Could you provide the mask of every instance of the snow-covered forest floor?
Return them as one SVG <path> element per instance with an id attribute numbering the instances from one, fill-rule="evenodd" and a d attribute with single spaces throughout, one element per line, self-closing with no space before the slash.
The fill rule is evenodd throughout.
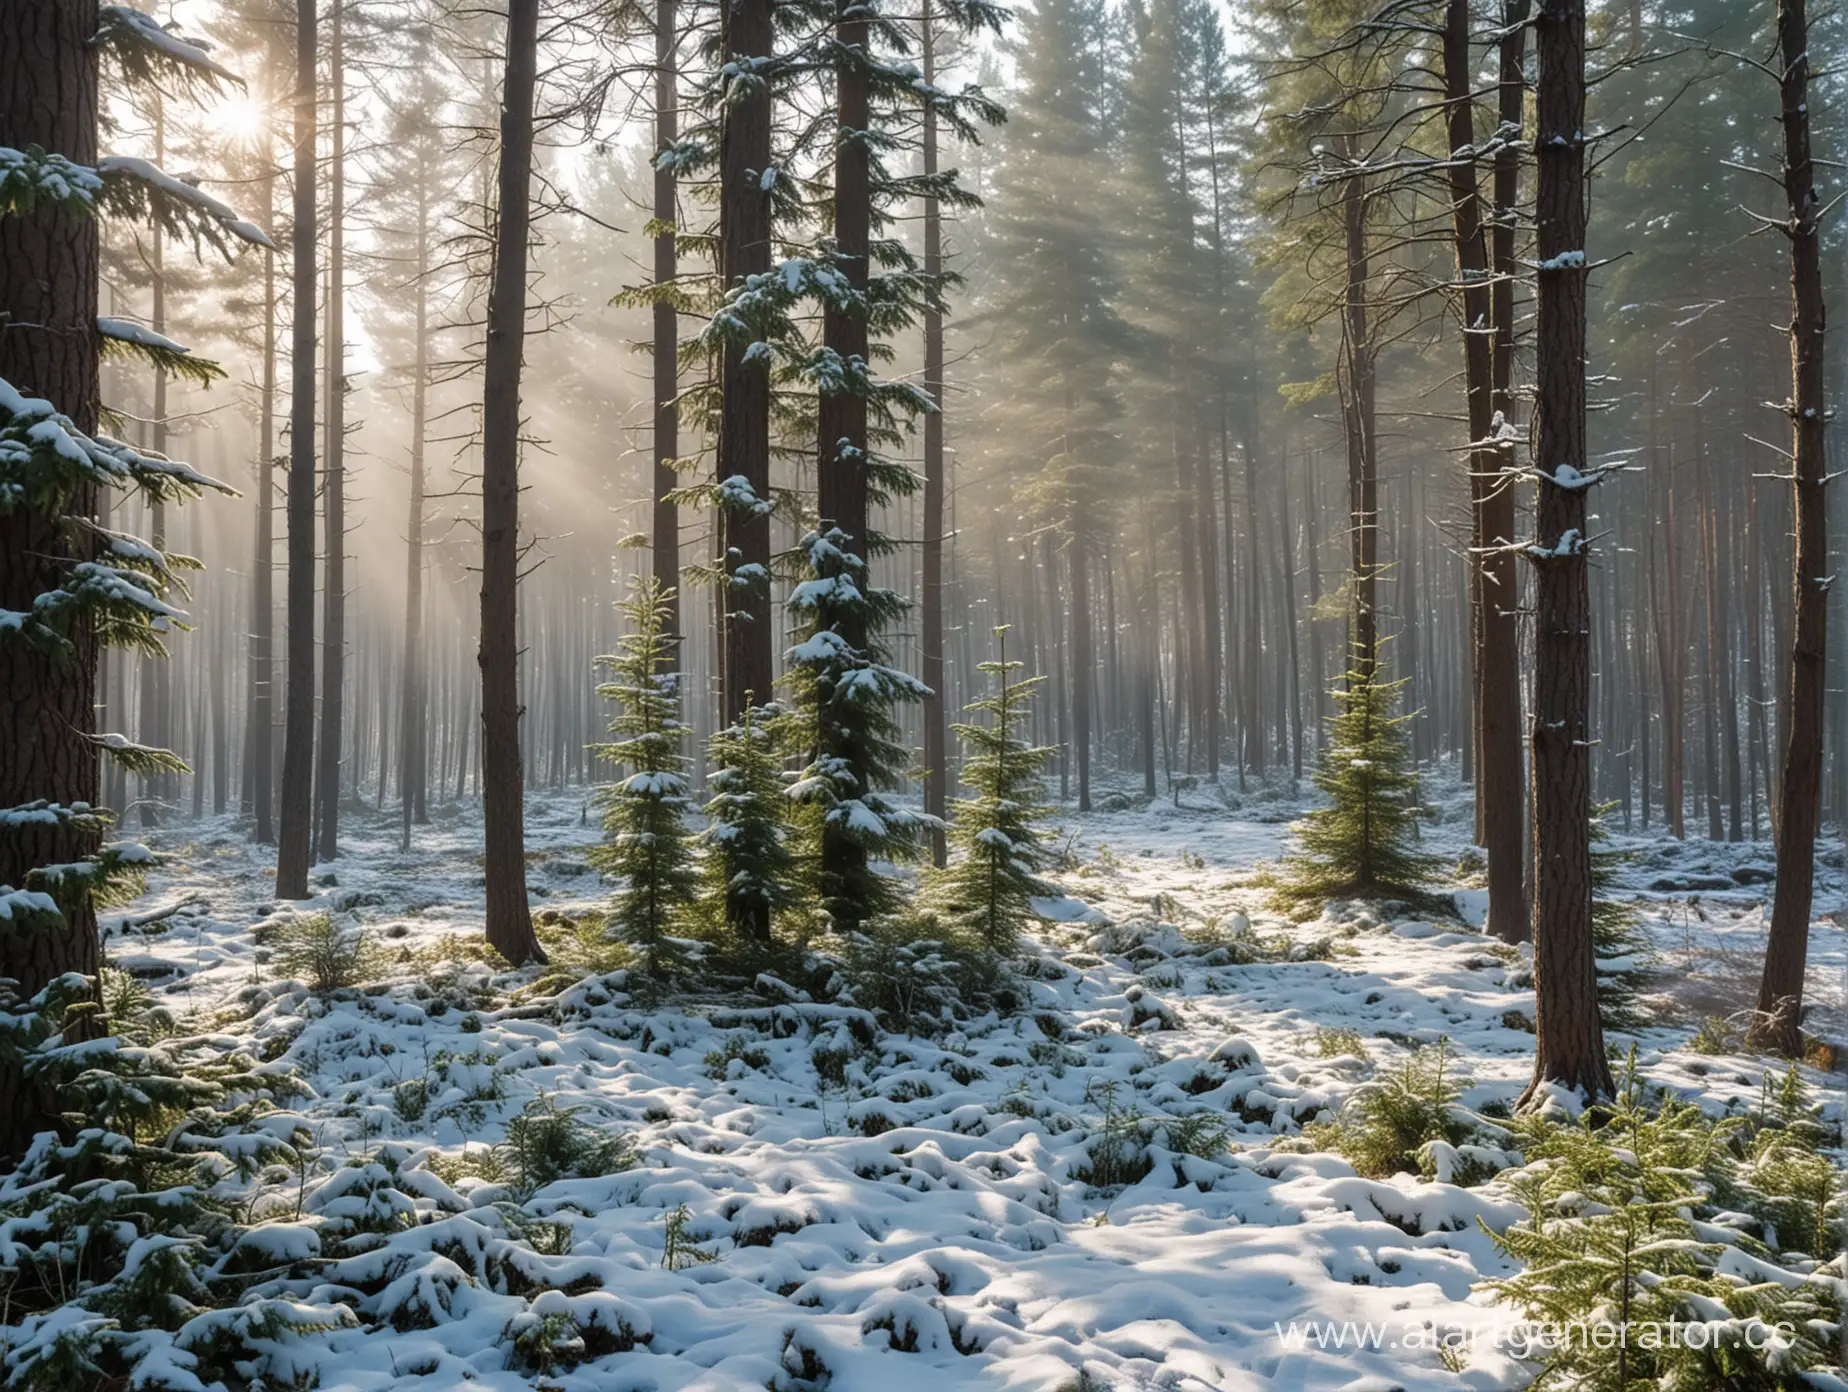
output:
<path id="1" fill-rule="evenodd" d="M 1300 1134 L 1417 1046 L 1442 1041 L 1470 1108 L 1510 1103 L 1530 1076 L 1532 995 L 1521 958 L 1453 920 L 1340 905 L 1304 924 L 1270 914 L 1251 873 L 1281 852 L 1296 803 L 1273 792 L 1229 811 L 1206 790 L 1065 822 L 1064 899 L 1032 944 L 1031 1008 L 929 1038 L 881 1031 L 864 1011 L 765 983 L 759 996 L 636 1001 L 620 973 L 560 985 L 481 964 L 479 828 L 472 809 L 449 809 L 402 855 L 389 817 L 352 815 L 341 860 L 316 869 L 314 902 L 274 903 L 269 857 L 226 820 L 148 834 L 168 858 L 138 902 L 106 915 L 108 960 L 144 980 L 181 1034 L 206 1034 L 298 1074 L 310 1091 L 291 1104 L 312 1141 L 304 1168 L 263 1188 L 248 1266 L 324 1257 L 323 1285 L 296 1298 L 357 1304 L 362 1325 L 273 1346 L 272 1382 L 313 1364 L 324 1388 L 699 1388 L 976 1389 L 1521 1388 L 1532 1371 L 1486 1340 L 1460 1358 L 1418 1332 L 1483 1327 L 1495 1317 L 1475 1283 L 1510 1270 L 1485 1231 L 1517 1215 L 1506 1193 L 1410 1178 L 1368 1179 Z M 1757 1101 L 1767 1061 L 1732 1052 L 1721 1031 L 1690 1047 L 1705 1018 L 1748 1005 L 1764 940 L 1769 846 L 1617 839 L 1639 853 L 1625 875 L 1656 945 L 1659 1023 L 1636 1038 L 1647 1077 L 1716 1109 Z M 534 795 L 527 827 L 535 904 L 549 916 L 593 915 L 607 895 L 584 855 L 599 834 L 580 797 Z M 371 985 L 326 994 L 283 979 L 259 941 L 283 918 L 322 909 L 369 934 Z M 1811 957 L 1815 1032 L 1844 1035 L 1841 854 L 1823 856 Z M 537 1108 L 575 1109 L 582 1176 L 534 1185 L 504 1145 L 508 1121 Z M 1378 1324 L 1377 1348 L 1289 1347 L 1291 1322 Z M 1467 798 L 1451 787 L 1425 844 L 1453 861 L 1464 852 Z M 1835 1117 L 1842 1079 L 1810 1074 Z"/>

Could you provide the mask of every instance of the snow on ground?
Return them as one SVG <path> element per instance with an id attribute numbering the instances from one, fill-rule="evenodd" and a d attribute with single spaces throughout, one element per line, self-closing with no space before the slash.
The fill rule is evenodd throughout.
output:
<path id="1" fill-rule="evenodd" d="M 1500 1226 L 1517 1212 L 1489 1191 L 1360 1176 L 1339 1156 L 1303 1151 L 1300 1125 L 1333 1116 L 1366 1079 L 1419 1044 L 1448 1040 L 1472 1106 L 1513 1099 L 1532 1067 L 1525 963 L 1454 920 L 1396 919 L 1350 904 L 1298 925 L 1267 912 L 1249 874 L 1281 851 L 1294 802 L 1272 789 L 1229 811 L 1204 788 L 1170 801 L 1066 820 L 1068 899 L 1046 902 L 1029 1011 L 930 1039 L 881 1032 L 860 1010 L 802 1000 L 636 1004 L 618 973 L 544 997 L 518 994 L 533 973 L 493 973 L 442 946 L 480 936 L 482 883 L 473 810 L 452 809 L 401 855 L 390 817 L 354 815 L 341 860 L 317 868 L 311 905 L 273 903 L 271 860 L 226 819 L 157 834 L 170 859 L 138 902 L 110 918 L 109 959 L 146 980 L 186 1031 L 208 1028 L 297 1069 L 314 1093 L 297 1104 L 316 1146 L 299 1190 L 365 1160 L 383 1160 L 420 1219 L 383 1245 L 393 1283 L 358 1302 L 362 1327 L 328 1334 L 316 1360 L 323 1388 L 530 1387 L 509 1341 L 549 1313 L 614 1332 L 603 1355 L 538 1379 L 562 1389 L 833 1388 L 890 1392 L 1084 1387 L 1188 1390 L 1521 1388 L 1529 1371 L 1490 1345 L 1453 1372 L 1418 1332 L 1488 1322 L 1475 1282 L 1506 1270 L 1479 1221 Z M 1629 878 L 1662 956 L 1667 1021 L 1638 1040 L 1649 1076 L 1715 1106 L 1758 1094 L 1762 1061 L 1684 1047 L 1701 1016 L 1737 1009 L 1762 952 L 1768 847 L 1638 841 Z M 638 1164 L 602 1178 L 561 1180 L 523 1197 L 460 1168 L 539 1095 L 635 1140 Z M 381 985 L 321 998 L 273 976 L 251 934 L 263 922 L 316 908 L 366 926 L 394 960 Z M 536 907 L 583 911 L 605 894 L 583 856 L 597 834 L 578 797 L 534 795 L 527 832 Z M 1227 1125 L 1230 1146 L 1204 1159 L 1158 1124 L 1146 1174 L 1103 1188 L 1088 1182 L 1130 1112 L 1177 1122 L 1201 1112 Z M 1845 934 L 1826 920 L 1812 942 L 1814 1000 L 1840 1012 Z M 1290 1323 L 1379 1323 L 1388 1337 L 1366 1350 L 1289 1346 Z M 329 1201 L 313 1213 L 286 1213 L 261 1242 L 292 1258 L 318 1249 Z M 1222 946 L 1241 914 L 1301 960 L 1236 965 Z M 1461 853 L 1468 803 L 1442 788 L 1433 848 Z M 684 1204 L 694 1255 L 664 1266 L 670 1215 Z M 1841 907 L 1840 854 L 1825 859 L 1818 913 Z M 1358 1032 L 1370 1059 L 1316 1039 L 1334 1029 Z M 313 1298 L 341 1299 L 340 1267 Z"/>

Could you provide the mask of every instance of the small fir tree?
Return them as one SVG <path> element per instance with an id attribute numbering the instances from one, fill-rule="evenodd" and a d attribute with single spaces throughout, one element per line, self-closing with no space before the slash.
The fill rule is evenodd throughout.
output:
<path id="1" fill-rule="evenodd" d="M 1637 1072 L 1633 1048 L 1610 1104 L 1566 1124 L 1542 1115 L 1524 1123 L 1519 1142 L 1527 1165 L 1502 1179 L 1530 1216 L 1492 1237 L 1524 1270 L 1485 1285 L 1547 1329 L 1571 1333 L 1540 1350 L 1546 1361 L 1535 1387 L 1568 1386 L 1588 1392 L 1633 1392 L 1637 1389 L 1794 1388 L 1808 1385 L 1802 1371 L 1819 1363 L 1833 1326 L 1825 1291 L 1793 1271 L 1780 1281 L 1760 1243 L 1738 1230 L 1735 1203 L 1742 1198 L 1763 1217 L 1766 1208 L 1741 1187 L 1735 1155 L 1753 1122 L 1744 1116 L 1708 1117 L 1701 1109 L 1646 1086 Z"/>
<path id="2" fill-rule="evenodd" d="M 1006 626 L 995 629 L 1000 656 L 978 666 L 991 680 L 991 692 L 965 708 L 988 717 L 987 723 L 961 723 L 952 727 L 964 749 L 963 779 L 974 795 L 953 802 L 952 857 L 948 865 L 932 877 L 931 898 L 949 929 L 992 953 L 1005 954 L 1014 949 L 1020 930 L 1033 915 L 1031 898 L 1057 891 L 1040 877 L 1048 859 L 1038 822 L 1051 810 L 1042 804 L 1040 772 L 1051 750 L 1030 745 L 1019 736 L 1042 678 L 1014 679 L 1025 664 L 1006 657 Z"/>
<path id="3" fill-rule="evenodd" d="M 702 870 L 706 885 L 705 899 L 730 932 L 744 942 L 760 947 L 770 943 L 773 921 L 794 899 L 794 859 L 786 838 L 787 781 L 779 760 L 779 730 L 782 714 L 775 706 L 756 707 L 748 703 L 741 721 L 714 732 L 708 744 L 710 798 L 704 809 L 709 822 L 698 839 L 703 849 Z"/>
<path id="4" fill-rule="evenodd" d="M 1438 859 L 1412 849 L 1417 835 L 1416 774 L 1411 770 L 1404 727 L 1409 718 L 1392 713 L 1403 683 L 1381 679 L 1377 662 L 1368 662 L 1349 672 L 1345 687 L 1331 693 L 1338 709 L 1330 723 L 1331 743 L 1313 779 L 1333 804 L 1308 813 L 1295 829 L 1300 850 L 1286 858 L 1272 885 L 1274 899 L 1283 910 L 1315 905 L 1344 896 L 1418 898 L 1440 871 Z"/>
<path id="5" fill-rule="evenodd" d="M 900 907 L 900 882 L 874 868 L 874 861 L 905 862 L 918 858 L 923 832 L 936 821 L 905 806 L 891 795 L 910 765 L 895 713 L 896 703 L 920 701 L 929 690 L 919 681 L 889 665 L 877 633 L 906 607 L 896 592 L 866 584 L 866 561 L 847 548 L 843 534 L 831 529 L 803 540 L 811 577 L 794 587 L 787 605 L 804 630 L 787 657 L 796 674 L 794 714 L 813 753 L 788 795 L 802 807 L 818 900 L 834 932 L 851 933 Z M 865 635 L 862 643 L 852 642 L 847 633 Z"/>
<path id="6" fill-rule="evenodd" d="M 683 751 L 687 730 L 679 715 L 678 676 L 671 670 L 673 637 L 667 630 L 672 592 L 651 576 L 632 580 L 633 599 L 617 604 L 632 629 L 619 640 L 619 653 L 596 660 L 614 679 L 598 686 L 598 694 L 620 706 L 609 728 L 618 739 L 595 747 L 596 756 L 628 772 L 602 794 L 606 842 L 592 854 L 597 867 L 623 881 L 608 916 L 611 932 L 640 950 L 647 970 L 658 974 L 668 963 L 672 937 L 694 899 L 698 880 L 684 815 L 688 804 L 687 759 Z"/>
<path id="7" fill-rule="evenodd" d="M 1592 818 L 1591 845 L 1593 903 L 1592 918 L 1593 942 L 1597 963 L 1600 1014 L 1606 1029 L 1634 1031 L 1648 1022 L 1638 998 L 1648 983 L 1655 961 L 1653 945 L 1632 902 L 1619 896 L 1618 876 L 1635 855 L 1610 844 L 1602 809 Z"/>

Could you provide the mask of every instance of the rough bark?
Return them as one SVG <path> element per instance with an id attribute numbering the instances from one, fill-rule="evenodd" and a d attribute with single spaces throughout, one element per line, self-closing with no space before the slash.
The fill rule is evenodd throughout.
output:
<path id="1" fill-rule="evenodd" d="M 1532 726 L 1533 840 L 1537 855 L 1533 922 L 1537 1036 L 1534 1078 L 1522 1101 L 1533 1101 L 1550 1085 L 1601 1098 L 1613 1090 L 1599 1015 L 1593 938 L 1590 846 L 1590 600 L 1586 526 L 1586 347 L 1585 0 L 1542 0 L 1536 27 L 1538 63 L 1536 224 L 1538 269 L 1535 465 L 1539 477 L 1533 550 L 1537 572 Z"/>
<path id="2" fill-rule="evenodd" d="M 1464 324 L 1465 381 L 1470 449 L 1468 460 L 1475 566 L 1470 589 L 1476 657 L 1472 665 L 1479 825 L 1488 863 L 1488 931 L 1509 943 L 1525 939 L 1529 926 L 1523 872 L 1524 762 L 1520 745 L 1517 636 L 1510 611 L 1515 607 L 1513 558 L 1505 550 L 1512 542 L 1512 493 L 1501 475 L 1502 452 L 1490 444 L 1498 403 L 1496 358 L 1504 327 L 1498 317 L 1476 165 L 1459 159 L 1450 168 L 1454 240 Z M 1442 48 L 1450 148 L 1475 148 L 1468 0 L 1449 0 Z M 1512 322 L 1506 325 L 1508 357 L 1512 360 Z M 1512 279 L 1507 309 L 1512 318 Z"/>
<path id="3" fill-rule="evenodd" d="M 868 445 L 868 402 L 858 391 L 844 390 L 822 393 L 818 406 L 817 506 L 821 530 L 839 529 L 842 549 L 864 560 L 868 557 L 869 499 L 865 458 Z M 838 134 L 834 162 L 834 241 L 840 275 L 862 296 L 868 286 L 871 227 L 870 151 L 859 134 L 869 126 L 870 91 L 866 75 L 850 62 L 837 69 L 836 88 Z M 822 342 L 844 362 L 870 361 L 868 325 L 864 313 L 831 305 L 823 309 Z M 865 847 L 837 831 L 831 820 L 823 830 L 820 852 L 824 873 L 839 882 L 865 866 Z M 858 0 L 837 0 L 835 38 L 841 49 L 866 51 L 870 25 Z M 865 650 L 869 635 L 859 615 L 848 612 L 836 625 L 836 631 L 855 649 Z"/>
<path id="4" fill-rule="evenodd" d="M 496 242 L 488 315 L 482 419 L 482 570 L 480 596 L 481 770 L 485 832 L 485 930 L 488 943 L 514 964 L 545 959 L 532 926 L 525 876 L 518 625 L 518 517 L 521 380 L 525 328 L 539 0 L 509 0 L 504 85 L 501 103 Z"/>
<path id="5" fill-rule="evenodd" d="M 729 289 L 771 269 L 771 200 L 761 181 L 771 161 L 771 99 L 767 89 L 745 99 L 726 101 L 720 140 L 720 220 L 722 282 Z M 742 478 L 759 499 L 770 497 L 770 383 L 766 364 L 744 362 L 746 343 L 727 343 L 720 365 L 722 409 L 716 450 L 718 479 Z M 732 582 L 723 585 L 723 667 L 721 683 L 724 720 L 735 724 L 749 705 L 770 699 L 774 677 L 773 624 L 767 585 Z M 722 25 L 722 64 L 761 60 L 773 52 L 772 0 L 740 0 L 726 10 Z M 744 566 L 768 568 L 771 560 L 769 517 L 721 510 L 722 553 L 728 576 Z"/>
<path id="6" fill-rule="evenodd" d="M 87 216 L 44 206 L 29 216 L 0 217 L 0 377 L 24 393 L 49 399 L 84 431 L 96 429 L 99 403 L 97 223 Z M 0 808 L 44 799 L 66 805 L 99 801 L 97 755 L 85 736 L 92 734 L 97 650 L 93 633 L 81 624 L 73 634 L 75 654 L 61 663 L 19 643 L 0 645 Z M 12 0 L 0 29 L 0 144 L 19 149 L 34 144 L 85 165 L 96 159 L 98 92 L 95 50 L 88 44 L 98 25 L 95 0 Z M 22 506 L 0 518 L 0 607 L 28 612 L 35 596 L 55 587 L 74 555 L 58 517 Z M 14 980 L 28 997 L 65 972 L 97 973 L 100 953 L 94 909 L 73 905 L 61 930 L 31 934 L 0 932 L 0 976 Z M 98 837 L 66 827 L 10 824 L 0 829 L 0 884 L 22 886 L 32 867 L 76 861 L 96 850 Z M 27 1085 L 18 1068 L 0 1062 L 0 1157 L 17 1158 L 55 1115 L 55 1102 Z M 85 497 L 74 511 L 93 512 L 94 497 Z"/>
<path id="7" fill-rule="evenodd" d="M 1766 958 L 1752 1036 L 1755 1043 L 1795 1057 L 1802 1051 L 1801 1017 L 1814 879 L 1814 842 L 1818 830 L 1830 562 L 1827 552 L 1825 330 L 1818 204 L 1809 130 L 1809 35 L 1805 0 L 1780 0 L 1778 11 L 1784 180 L 1791 250 L 1792 474 L 1795 544 L 1792 578 L 1793 614 L 1783 771 L 1778 790 L 1777 875 Z"/>
<path id="8" fill-rule="evenodd" d="M 294 114 L 292 271 L 293 275 L 292 380 L 287 510 L 287 675 L 276 889 L 280 898 L 306 899 L 311 855 L 311 808 L 314 746 L 316 409 L 316 95 L 317 14 L 315 0 L 298 0 L 296 89 Z"/>

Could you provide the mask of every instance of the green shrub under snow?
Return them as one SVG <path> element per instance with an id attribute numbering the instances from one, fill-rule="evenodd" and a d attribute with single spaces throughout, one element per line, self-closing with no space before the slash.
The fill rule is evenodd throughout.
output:
<path id="1" fill-rule="evenodd" d="M 1559 1386 L 1591 1392 L 1711 1392 L 1715 1389 L 1797 1389 L 1809 1385 L 1801 1375 L 1838 1344 L 1844 1286 L 1838 1226 L 1842 1176 L 1816 1149 L 1824 1138 L 1793 1077 L 1756 1114 L 1715 1117 L 1649 1088 L 1637 1074 L 1633 1055 L 1612 1105 L 1570 1123 L 1540 1117 L 1521 1125 L 1525 1164 L 1501 1178 L 1530 1215 L 1494 1238 L 1524 1270 L 1489 1284 L 1503 1302 L 1550 1328 L 1573 1330 L 1610 1326 L 1630 1333 L 1618 1348 L 1591 1338 L 1558 1339 L 1544 1352 L 1537 1387 Z M 1813 1244 L 1808 1253 L 1789 1250 L 1792 1237 Z"/>

